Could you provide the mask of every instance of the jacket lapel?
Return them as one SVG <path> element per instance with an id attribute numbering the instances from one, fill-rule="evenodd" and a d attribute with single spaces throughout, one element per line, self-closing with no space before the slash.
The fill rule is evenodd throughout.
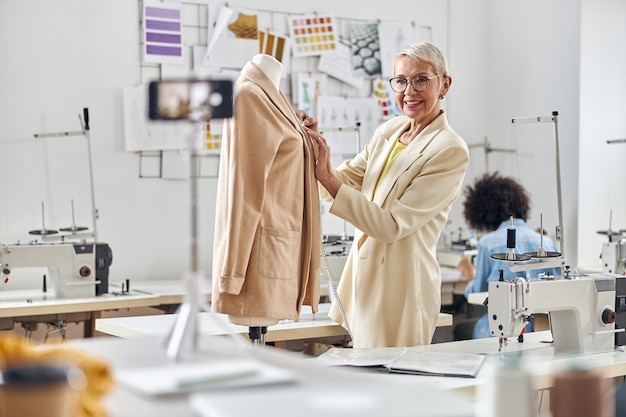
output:
<path id="1" fill-rule="evenodd" d="M 252 82 L 257 84 L 265 93 L 269 99 L 285 117 L 301 134 L 304 138 L 304 132 L 300 125 L 295 112 L 284 95 L 258 67 L 250 61 L 243 67 L 242 74 L 245 76 Z"/>
<path id="2" fill-rule="evenodd" d="M 388 173 L 378 187 L 374 201 L 382 206 L 389 193 L 400 176 L 415 163 L 422 156 L 424 151 L 433 140 L 441 129 L 438 127 L 434 129 L 430 129 L 437 122 L 433 122 L 426 130 L 419 134 L 398 157 Z M 397 142 L 399 135 L 405 128 L 401 128 L 393 137 L 389 144 L 385 147 L 385 150 L 379 158 L 384 164 L 391 149 Z M 381 167 L 375 172 L 380 172 Z"/>

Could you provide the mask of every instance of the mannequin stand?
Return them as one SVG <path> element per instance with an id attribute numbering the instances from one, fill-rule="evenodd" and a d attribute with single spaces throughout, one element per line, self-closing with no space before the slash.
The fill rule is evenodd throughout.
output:
<path id="1" fill-rule="evenodd" d="M 250 340 L 254 346 L 259 347 L 265 346 L 265 336 L 267 332 L 267 326 L 255 326 L 253 327 L 249 327 L 249 333 L 248 333 Z"/>

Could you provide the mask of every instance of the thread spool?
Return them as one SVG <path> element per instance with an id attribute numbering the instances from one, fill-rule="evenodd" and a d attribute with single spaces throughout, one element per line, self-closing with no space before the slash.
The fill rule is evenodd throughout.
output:
<path id="1" fill-rule="evenodd" d="M 516 229 L 511 225 L 507 230 L 507 249 L 515 249 L 516 247 Z"/>
<path id="2" fill-rule="evenodd" d="M 7 417 L 64 417 L 76 415 L 79 399 L 79 391 L 83 389 L 86 383 L 85 375 L 79 369 L 62 365 L 46 364 L 29 364 L 5 369 L 0 372 L 0 416 Z"/>
<path id="3" fill-rule="evenodd" d="M 503 358 L 495 362 L 488 363 L 484 373 L 486 379 L 480 394 L 481 399 L 476 403 L 475 415 L 482 417 L 536 417 L 536 392 L 530 371 L 520 363 L 518 358 Z"/>
<path id="4" fill-rule="evenodd" d="M 610 417 L 614 415 L 614 405 L 611 391 L 607 389 L 608 382 L 595 372 L 582 369 L 573 369 L 557 373 L 554 377 L 554 387 L 551 395 L 550 406 L 552 417 L 587 417 L 591 416 L 604 417 Z"/>

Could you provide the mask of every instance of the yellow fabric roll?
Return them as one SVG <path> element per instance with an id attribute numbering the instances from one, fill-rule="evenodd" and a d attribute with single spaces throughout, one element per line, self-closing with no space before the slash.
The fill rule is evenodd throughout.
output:
<path id="1" fill-rule="evenodd" d="M 86 354 L 78 349 L 64 344 L 37 345 L 12 335 L 2 335 L 0 339 L 0 369 L 24 365 L 53 363 L 74 366 L 82 371 L 86 378 L 86 386 L 79 394 L 78 408 L 75 413 L 75 417 L 104 417 L 108 414 L 101 402 L 101 398 L 113 389 L 114 381 L 109 365 L 104 361 Z"/>

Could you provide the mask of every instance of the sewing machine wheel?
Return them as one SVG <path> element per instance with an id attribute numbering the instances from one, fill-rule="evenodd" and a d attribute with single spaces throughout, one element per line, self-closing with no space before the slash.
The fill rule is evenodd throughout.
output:
<path id="1" fill-rule="evenodd" d="M 70 227 L 60 228 L 60 231 L 67 232 L 75 232 L 88 230 L 88 227 L 77 226 L 74 226 Z"/>
<path id="2" fill-rule="evenodd" d="M 548 251 L 544 253 L 546 254 L 541 256 L 537 254 L 539 253 L 537 252 L 528 252 L 524 254 L 529 256 L 532 258 L 542 259 L 547 258 L 556 258 L 561 256 L 563 254 L 560 252 L 552 252 Z"/>
<path id="3" fill-rule="evenodd" d="M 56 230 L 46 229 L 43 229 L 39 230 L 33 230 L 28 232 L 29 234 L 34 235 L 49 235 L 56 234 L 59 232 Z"/>
<path id="4" fill-rule="evenodd" d="M 490 255 L 491 259 L 497 260 L 500 261 L 508 261 L 512 262 L 523 261 L 527 261 L 531 259 L 530 255 L 524 254 L 514 254 L 515 258 L 514 259 L 510 259 L 507 257 L 507 253 L 498 253 Z"/>

